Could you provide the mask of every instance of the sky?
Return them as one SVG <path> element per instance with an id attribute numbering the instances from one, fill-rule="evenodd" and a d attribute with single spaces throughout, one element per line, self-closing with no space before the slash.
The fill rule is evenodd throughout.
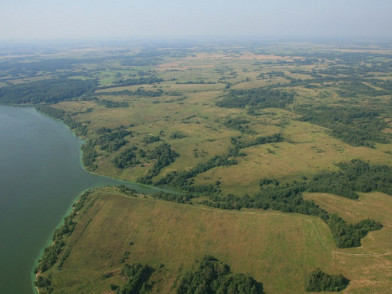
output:
<path id="1" fill-rule="evenodd" d="M 306 38 L 373 39 L 392 39 L 392 0 L 195 0 L 191 1 L 183 0 L 37 0 L 0 0 L 0 40 L 20 41 L 27 40 L 40 40 L 77 39 L 90 40 L 150 38 L 178 38 L 201 37 L 232 37 L 291 38 Z"/>

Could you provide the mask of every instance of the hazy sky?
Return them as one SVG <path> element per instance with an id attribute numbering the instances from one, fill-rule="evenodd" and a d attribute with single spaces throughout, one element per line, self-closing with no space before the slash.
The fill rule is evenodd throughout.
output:
<path id="1" fill-rule="evenodd" d="M 0 0 L 0 40 L 63 39 L 98 39 L 117 38 L 128 39 L 144 37 L 178 37 L 201 36 L 257 36 L 269 38 L 297 37 L 304 38 L 356 38 L 360 39 L 375 38 L 392 38 L 392 0 L 196 0 L 191 1 L 183 0 L 61 0 Z"/>

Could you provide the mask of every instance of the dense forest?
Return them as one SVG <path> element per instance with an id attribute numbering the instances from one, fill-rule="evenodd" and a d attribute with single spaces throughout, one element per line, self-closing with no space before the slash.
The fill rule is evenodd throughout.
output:
<path id="1" fill-rule="evenodd" d="M 365 84 L 359 80 L 357 79 L 352 79 L 354 80 L 344 82 L 339 88 L 338 93 L 341 97 L 348 98 L 363 96 L 369 96 L 374 97 L 386 95 L 388 94 L 388 91 L 382 90 L 377 90 L 374 88 Z"/>
<path id="2" fill-rule="evenodd" d="M 111 290 L 116 290 L 116 294 L 134 294 L 139 293 L 137 294 L 149 293 L 153 285 L 149 281 L 149 279 L 154 270 L 153 268 L 147 265 L 143 265 L 139 263 L 134 263 L 130 264 L 125 264 L 120 274 L 127 280 L 125 284 L 121 287 L 116 286 L 112 284 L 111 286 Z"/>
<path id="3" fill-rule="evenodd" d="M 84 94 L 92 94 L 96 87 L 96 82 L 92 80 L 64 79 L 52 79 L 48 80 L 44 80 L 13 85 L 2 87 L 0 89 L 0 103 L 9 104 L 27 104 L 50 103 L 55 103 L 74 98 L 78 98 Z"/>
<path id="4" fill-rule="evenodd" d="M 150 159 L 155 160 L 155 162 L 151 169 L 148 171 L 147 175 L 140 178 L 139 181 L 142 183 L 150 184 L 152 182 L 151 179 L 155 176 L 159 174 L 159 173 L 162 169 L 170 164 L 175 161 L 175 158 L 179 156 L 178 153 L 173 150 L 169 144 L 165 143 L 163 143 L 155 148 L 155 149 L 151 151 L 146 155 Z"/>
<path id="5" fill-rule="evenodd" d="M 235 90 L 231 89 L 228 93 L 221 101 L 217 102 L 217 106 L 229 108 L 243 108 L 247 106 L 259 108 L 268 108 L 272 107 L 277 108 L 283 108 L 294 101 L 294 94 L 277 90 L 273 90 L 266 88 L 254 88 L 256 89 L 240 90 Z"/>
<path id="6" fill-rule="evenodd" d="M 389 140 L 386 135 L 381 132 L 388 124 L 380 117 L 379 111 L 364 109 L 365 108 L 347 106 L 341 107 L 331 107 L 323 106 L 321 107 L 306 107 L 297 108 L 296 111 L 302 114 L 301 121 L 307 121 L 331 129 L 331 135 L 338 138 L 351 145 L 356 146 L 366 146 L 373 147 L 375 143 L 389 143 Z"/>
<path id="7" fill-rule="evenodd" d="M 83 165 L 91 170 L 95 170 L 97 167 L 96 162 L 96 158 L 98 155 L 98 154 L 94 148 L 95 144 L 93 139 L 89 139 L 82 145 L 81 149 L 83 152 L 82 157 L 82 161 Z"/>
<path id="8" fill-rule="evenodd" d="M 342 275 L 333 275 L 322 272 L 320 269 L 316 269 L 309 274 L 306 279 L 305 286 L 306 291 L 311 292 L 319 292 L 323 291 L 334 292 L 338 292 L 346 288 L 350 281 Z"/>
<path id="9" fill-rule="evenodd" d="M 116 167 L 122 169 L 128 168 L 132 166 L 134 166 L 139 163 L 138 156 L 134 153 L 137 149 L 134 145 L 133 147 L 129 147 L 124 150 L 114 158 L 113 162 Z"/>
<path id="10" fill-rule="evenodd" d="M 339 170 L 335 172 L 323 172 L 315 175 L 312 181 L 309 185 L 308 191 L 313 192 L 324 192 L 334 194 L 348 198 L 354 199 L 358 199 L 358 195 L 355 191 L 365 192 L 376 191 L 383 192 L 392 196 L 392 168 L 385 165 L 370 165 L 369 163 L 358 160 L 353 160 L 348 163 L 338 163 Z"/>
<path id="11" fill-rule="evenodd" d="M 119 128 L 115 130 L 108 129 L 107 133 L 103 133 L 95 139 L 95 145 L 99 146 L 101 150 L 104 150 L 111 153 L 111 152 L 119 150 L 122 146 L 126 145 L 129 141 L 125 139 L 125 137 L 130 136 L 132 136 L 132 132 L 128 131 L 123 128 Z"/>
<path id="12" fill-rule="evenodd" d="M 219 261 L 213 257 L 206 255 L 200 262 L 194 271 L 189 271 L 183 276 L 177 289 L 177 294 L 192 294 L 196 293 L 211 294 L 219 293 L 254 294 L 262 294 L 264 293 L 262 284 L 255 281 L 252 277 L 241 274 L 236 274 L 232 273 L 229 266 Z"/>

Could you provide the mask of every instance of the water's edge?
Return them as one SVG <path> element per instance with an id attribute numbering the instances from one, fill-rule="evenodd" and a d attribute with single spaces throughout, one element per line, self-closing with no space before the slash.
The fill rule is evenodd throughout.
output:
<path id="1" fill-rule="evenodd" d="M 105 176 L 87 170 L 82 161 L 83 152 L 81 149 L 84 140 L 78 137 L 74 131 L 66 124 L 61 120 L 39 111 L 33 107 L 39 114 L 48 117 L 53 120 L 59 121 L 65 126 L 79 142 L 79 163 L 83 170 L 87 173 L 98 176 L 117 183 L 119 185 L 123 184 L 124 185 L 129 186 L 139 192 L 149 193 L 152 194 L 160 192 L 165 192 L 177 194 L 180 194 L 181 192 L 177 190 L 165 187 L 157 187 L 155 186 L 142 184 L 134 182 L 126 181 Z M 83 193 L 87 191 L 99 187 L 104 186 L 99 184 L 98 185 L 94 185 L 85 189 L 77 195 L 75 197 L 72 201 L 71 205 L 67 209 L 63 216 L 47 238 L 44 246 L 39 251 L 30 271 L 31 277 L 31 281 L 32 289 L 34 294 L 39 294 L 35 285 L 36 277 L 35 270 L 39 263 L 39 261 L 42 257 L 45 249 L 50 246 L 53 241 L 54 232 L 64 224 L 64 218 L 70 215 L 72 211 L 73 206 Z M 33 106 L 27 105 L 29 106 L 17 106 L 20 107 L 27 107 L 31 108 Z"/>
<path id="2" fill-rule="evenodd" d="M 118 182 L 120 184 L 130 185 L 139 187 L 142 192 L 144 190 L 150 193 L 157 192 L 164 192 L 176 194 L 184 194 L 185 192 L 177 190 L 177 189 L 169 187 L 160 187 L 151 185 L 143 184 L 136 182 L 128 181 L 111 177 L 106 175 L 102 175 L 98 173 L 88 170 L 84 165 L 82 160 L 83 152 L 81 149 L 82 144 L 85 143 L 83 139 L 78 137 L 74 131 L 66 124 L 62 120 L 42 112 L 41 112 L 32 105 L 26 106 L 17 106 L 20 107 L 25 107 L 34 108 L 39 114 L 49 118 L 56 121 L 61 122 L 72 134 L 80 143 L 79 150 L 79 157 L 80 165 L 85 172 L 87 173 Z M 78 197 L 74 200 L 76 201 Z"/>
<path id="3" fill-rule="evenodd" d="M 88 188 L 78 195 L 76 197 L 72 202 L 71 206 L 68 208 L 59 222 L 55 227 L 49 236 L 48 236 L 46 241 L 44 247 L 41 248 L 35 260 L 34 261 L 33 266 L 30 272 L 33 292 L 35 294 L 40 294 L 37 289 L 35 285 L 36 277 L 35 270 L 39 264 L 39 260 L 43 255 L 45 249 L 50 246 L 53 241 L 53 236 L 55 231 L 61 227 L 64 223 L 64 218 L 71 214 L 73 207 L 74 203 L 76 203 L 76 202 L 83 193 L 91 189 L 92 188 Z"/>

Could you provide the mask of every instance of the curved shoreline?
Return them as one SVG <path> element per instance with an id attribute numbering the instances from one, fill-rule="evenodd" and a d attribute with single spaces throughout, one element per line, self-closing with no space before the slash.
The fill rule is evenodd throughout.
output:
<path id="1" fill-rule="evenodd" d="M 73 136 L 81 143 L 79 147 L 80 160 L 80 165 L 84 171 L 92 175 L 94 175 L 111 180 L 121 182 L 122 184 L 126 184 L 137 185 L 137 186 L 147 190 L 149 189 L 170 193 L 179 194 L 184 193 L 186 192 L 179 191 L 174 188 L 157 187 L 157 186 L 150 185 L 119 179 L 114 178 L 106 175 L 102 175 L 98 173 L 88 170 L 84 165 L 82 160 L 83 152 L 81 148 L 82 146 L 82 142 L 84 142 L 84 139 L 77 136 L 73 129 L 72 129 L 60 119 L 43 112 L 40 111 L 32 105 L 26 105 L 22 106 L 13 106 L 16 107 L 20 107 L 33 108 L 39 113 L 54 120 L 61 122 L 68 129 L 69 129 Z"/>
<path id="2" fill-rule="evenodd" d="M 84 140 L 76 135 L 76 133 L 66 124 L 61 119 L 57 118 L 45 113 L 38 110 L 32 105 L 4 105 L 6 106 L 17 107 L 32 108 L 39 114 L 62 123 L 79 142 L 79 164 L 82 169 L 88 174 L 100 177 L 109 181 L 117 182 L 119 185 L 122 184 L 139 192 L 146 193 L 152 193 L 152 194 L 160 192 L 160 191 L 165 192 L 177 194 L 181 194 L 181 192 L 177 190 L 169 188 L 159 187 L 128 181 L 117 179 L 107 176 L 103 175 L 87 170 L 82 161 L 83 152 L 81 148 Z M 68 216 L 72 212 L 73 206 L 82 194 L 89 190 L 100 187 L 105 186 L 98 184 L 92 186 L 85 189 L 79 193 L 74 197 L 70 206 L 66 210 L 60 220 L 53 229 L 50 235 L 46 239 L 44 246 L 40 249 L 33 263 L 32 268 L 30 272 L 32 289 L 34 294 L 39 294 L 39 293 L 35 285 L 36 277 L 36 273 L 34 272 L 39 263 L 40 258 L 42 257 L 45 249 L 51 244 L 53 240 L 53 236 L 54 232 L 64 224 L 64 218 Z"/>

